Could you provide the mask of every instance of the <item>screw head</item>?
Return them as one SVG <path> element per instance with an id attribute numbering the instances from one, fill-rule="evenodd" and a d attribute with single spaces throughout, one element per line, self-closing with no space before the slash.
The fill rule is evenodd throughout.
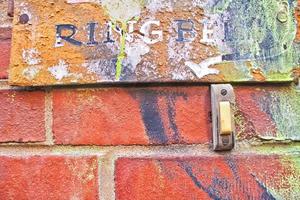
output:
<path id="1" fill-rule="evenodd" d="M 229 92 L 225 89 L 223 89 L 222 88 L 221 93 L 222 96 L 226 96 L 228 93 Z"/>
<path id="2" fill-rule="evenodd" d="M 29 16 L 26 14 L 22 14 L 21 16 L 20 14 L 19 21 L 21 24 L 27 24 L 29 21 Z"/>
<path id="3" fill-rule="evenodd" d="M 283 11 L 280 11 L 277 15 L 277 20 L 282 23 L 286 23 L 288 20 L 288 16 L 287 12 Z"/>

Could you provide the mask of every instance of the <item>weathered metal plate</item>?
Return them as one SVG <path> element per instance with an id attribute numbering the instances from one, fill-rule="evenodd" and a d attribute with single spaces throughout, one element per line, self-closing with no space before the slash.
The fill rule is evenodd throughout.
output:
<path id="1" fill-rule="evenodd" d="M 14 85 L 35 85 L 78 84 L 104 82 L 149 82 L 188 81 L 211 82 L 246 81 L 283 81 L 292 80 L 292 72 L 299 67 L 299 45 L 296 40 L 297 30 L 297 20 L 295 16 L 297 0 L 186 0 L 182 1 L 164 0 L 50 0 L 45 1 L 35 0 L 16 0 L 11 64 L 10 69 L 10 83 Z"/>

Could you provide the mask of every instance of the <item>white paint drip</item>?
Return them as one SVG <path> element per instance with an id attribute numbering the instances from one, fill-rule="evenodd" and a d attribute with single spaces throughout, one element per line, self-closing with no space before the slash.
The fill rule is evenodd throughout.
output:
<path id="1" fill-rule="evenodd" d="M 53 76 L 58 80 L 60 81 L 61 80 L 64 78 L 69 76 L 68 65 L 64 60 L 59 60 L 59 64 L 55 66 L 49 68 L 48 70 L 52 75 Z"/>
<path id="2" fill-rule="evenodd" d="M 30 81 L 34 79 L 37 74 L 39 73 L 42 68 L 41 66 L 32 66 L 25 68 L 23 71 L 23 75 L 26 79 L 30 80 Z"/>
<path id="3" fill-rule="evenodd" d="M 225 34 L 224 22 L 223 22 L 227 17 L 225 14 L 221 16 L 216 14 L 209 14 L 202 20 L 201 21 L 202 25 L 203 23 L 203 33 L 202 38 L 200 41 L 201 43 L 212 46 L 217 46 L 219 50 L 223 53 L 228 52 L 229 49 L 228 48 L 225 44 L 224 42 Z"/>
<path id="4" fill-rule="evenodd" d="M 198 64 L 195 63 L 190 61 L 185 62 L 185 66 L 186 65 L 194 72 L 196 76 L 200 79 L 208 75 L 217 74 L 219 74 L 219 70 L 211 68 L 208 67 L 210 66 L 222 62 L 222 56 L 219 56 L 215 57 L 209 58 Z"/>
<path id="5" fill-rule="evenodd" d="M 137 65 L 141 62 L 142 58 L 142 56 L 150 52 L 150 47 L 143 42 L 143 41 L 139 39 L 135 41 L 137 42 L 131 43 L 133 44 L 126 43 L 126 51 L 125 49 L 127 56 L 127 60 L 133 67 L 135 69 Z"/>
<path id="6" fill-rule="evenodd" d="M 22 56 L 22 57 L 24 61 L 25 62 L 29 65 L 36 65 L 40 63 L 41 62 L 40 55 L 37 49 L 31 48 L 29 49 L 23 49 Z"/>

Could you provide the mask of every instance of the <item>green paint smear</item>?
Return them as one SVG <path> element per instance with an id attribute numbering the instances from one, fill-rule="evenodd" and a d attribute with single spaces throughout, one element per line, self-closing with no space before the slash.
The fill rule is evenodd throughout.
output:
<path id="1" fill-rule="evenodd" d="M 291 75 L 291 73 L 269 73 L 267 76 L 266 81 L 292 81 L 293 79 Z"/>
<path id="2" fill-rule="evenodd" d="M 286 189 L 282 188 L 278 191 L 278 193 L 282 193 L 291 199 L 293 199 L 300 198 L 300 157 L 299 155 L 294 157 L 282 158 L 282 160 L 281 161 L 283 166 L 290 167 L 292 172 L 292 173 L 288 175 L 287 179 L 290 186 L 287 191 Z"/>
<path id="3" fill-rule="evenodd" d="M 115 28 L 119 22 L 121 24 L 120 45 L 120 51 L 117 58 L 116 67 L 116 73 L 115 77 L 117 81 L 120 80 L 122 72 L 122 68 L 123 60 L 125 59 L 126 55 L 126 50 L 125 52 L 126 44 L 127 30 L 128 26 L 127 23 L 132 19 L 138 19 L 138 14 L 139 16 L 140 9 L 144 7 L 145 1 L 143 0 L 121 0 L 123 1 L 115 0 L 106 0 L 101 2 L 108 16 L 110 16 L 111 20 L 113 24 L 113 28 Z"/>
<path id="4" fill-rule="evenodd" d="M 247 121 L 247 116 L 239 110 L 238 106 L 235 106 L 233 110 L 235 115 L 235 123 L 238 127 L 237 134 L 237 139 L 253 139 L 258 135 L 260 139 L 264 139 L 270 141 L 282 141 L 287 140 L 296 141 L 300 141 L 300 90 L 295 86 L 288 87 L 278 87 L 275 89 L 262 89 L 262 93 L 265 95 L 254 95 L 252 98 L 257 101 L 257 103 L 261 111 L 267 113 L 272 120 L 276 127 L 275 137 L 273 132 L 257 132 L 253 126 L 251 120 Z"/>
<path id="5" fill-rule="evenodd" d="M 234 53 L 237 52 L 243 55 L 250 55 L 249 60 L 252 64 L 253 68 L 258 69 L 263 73 L 267 81 L 283 81 L 292 80 L 291 73 L 293 68 L 297 67 L 299 64 L 299 54 L 300 50 L 299 45 L 293 42 L 296 35 L 296 23 L 294 15 L 294 11 L 297 4 L 296 0 L 287 1 L 267 0 L 249 0 L 245 5 L 245 1 L 241 0 L 221 0 L 212 9 L 212 13 L 217 14 L 230 12 L 232 26 L 236 28 L 232 34 L 232 41 L 226 43 L 226 46 L 230 48 L 232 52 L 222 52 L 222 54 Z M 243 81 L 250 75 L 249 80 L 253 80 L 249 69 L 242 61 L 234 63 L 236 70 L 240 71 L 244 76 L 237 77 L 240 73 L 233 74 L 224 72 L 226 79 L 230 81 L 235 80 Z M 287 21 L 282 23 L 277 19 L 277 15 L 283 8 L 284 3 L 289 4 L 289 10 L 286 16 Z M 255 59 L 255 55 L 259 56 L 266 55 L 270 55 L 274 57 L 264 60 Z M 264 49 L 261 47 L 265 45 Z"/>
<path id="6" fill-rule="evenodd" d="M 282 88 L 276 91 L 266 92 L 266 96 L 259 100 L 259 104 L 261 109 L 269 114 L 276 125 L 277 129 L 277 138 L 281 138 L 300 141 L 300 94 L 293 85 L 292 87 L 282 89 Z"/>
<path id="7" fill-rule="evenodd" d="M 128 24 L 128 21 L 131 21 L 129 20 L 125 22 L 122 22 L 121 25 L 121 29 L 122 33 L 120 39 L 120 53 L 118 54 L 116 66 L 116 79 L 117 81 L 121 79 L 120 78 L 122 73 L 122 65 L 124 58 L 125 60 L 126 54 L 126 40 Z M 138 21 L 139 19 L 139 17 L 137 16 L 133 18 L 134 21 Z"/>
<path id="8" fill-rule="evenodd" d="M 300 159 L 299 155 L 289 156 L 284 156 L 280 157 L 281 166 L 283 170 L 278 169 L 278 173 L 282 173 L 279 175 L 275 175 L 276 180 L 277 184 L 276 188 L 268 187 L 268 184 L 267 187 L 268 191 L 278 200 L 283 199 L 281 200 L 288 199 L 299 199 L 300 197 Z M 277 177 L 278 179 L 280 175 L 280 179 L 278 181 Z M 289 172 L 285 172 L 286 169 Z M 270 179 L 272 180 L 271 176 Z"/>
<path id="9" fill-rule="evenodd" d="M 271 109 L 271 115 L 275 122 L 279 132 L 278 135 L 284 137 L 295 140 L 300 140 L 300 94 L 295 90 L 291 89 L 291 90 L 286 92 L 280 93 L 278 95 L 279 102 L 277 106 L 277 109 Z M 276 96 L 277 95 L 273 93 L 272 95 Z M 275 106 L 277 105 L 272 105 Z"/>
<path id="10" fill-rule="evenodd" d="M 279 157 L 281 165 L 278 169 L 273 169 L 280 174 L 275 174 L 276 183 L 277 183 L 276 187 L 271 187 L 269 183 L 264 183 L 270 193 L 277 199 L 299 199 L 300 195 L 300 145 L 295 143 L 289 144 L 281 145 L 277 144 L 258 146 L 256 148 L 258 152 L 270 155 L 272 154 Z M 268 179 L 272 181 L 271 177 Z"/>
<path id="11" fill-rule="evenodd" d="M 122 63 L 124 59 L 126 56 L 125 50 L 126 42 L 126 38 L 127 22 L 123 23 L 122 24 L 122 28 L 121 26 L 122 33 L 120 39 L 120 52 L 117 58 L 116 69 L 116 80 L 120 80 L 121 75 L 122 71 Z"/>
<path id="12" fill-rule="evenodd" d="M 272 154 L 287 155 L 291 155 L 296 154 L 300 155 L 300 143 L 288 143 L 284 144 L 267 144 L 256 146 L 255 145 L 255 150 L 256 148 L 257 152 L 265 154 Z"/>

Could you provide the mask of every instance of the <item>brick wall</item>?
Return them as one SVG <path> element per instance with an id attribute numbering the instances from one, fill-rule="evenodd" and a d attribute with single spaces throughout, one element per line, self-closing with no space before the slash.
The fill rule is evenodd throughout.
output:
<path id="1" fill-rule="evenodd" d="M 10 19 L 5 16 L 5 6 L 7 2 L 2 0 L 0 4 L 1 9 L 0 46 L 0 159 L 0 199 L 157 199 L 300 199 L 300 93 L 296 86 L 291 84 L 251 85 L 235 85 L 237 101 L 235 116 L 237 127 L 237 146 L 232 152 L 216 153 L 211 150 L 211 130 L 209 86 L 199 84 L 181 85 L 152 85 L 100 86 L 88 87 L 84 86 L 39 88 L 24 88 L 10 87 L 7 83 L 11 34 Z"/>

